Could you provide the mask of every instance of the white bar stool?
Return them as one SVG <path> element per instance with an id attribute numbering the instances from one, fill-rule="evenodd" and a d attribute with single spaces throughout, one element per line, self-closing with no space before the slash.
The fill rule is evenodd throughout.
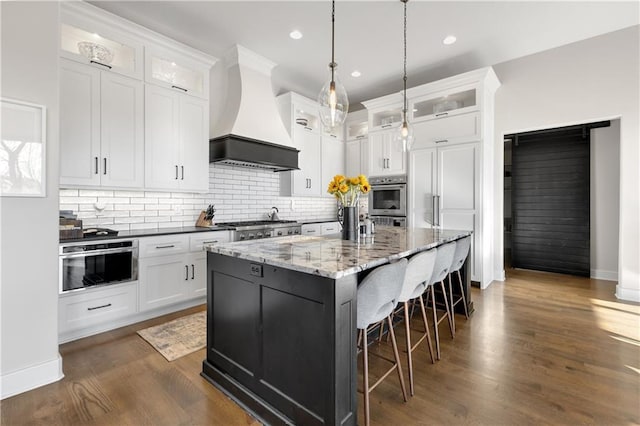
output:
<path id="1" fill-rule="evenodd" d="M 363 341 L 362 349 L 363 353 L 363 382 L 365 425 L 370 426 L 370 405 L 369 394 L 375 387 L 393 371 L 397 369 L 404 401 L 408 401 L 394 332 L 390 316 L 398 302 L 398 297 L 403 286 L 407 263 L 407 259 L 402 259 L 396 262 L 379 267 L 366 276 L 357 289 L 357 326 L 359 334 L 358 342 Z M 375 353 L 371 353 L 394 364 L 375 384 L 369 387 L 368 347 L 367 330 L 371 326 L 387 320 L 392 342 L 395 361 Z"/>
<path id="2" fill-rule="evenodd" d="M 456 248 L 451 266 L 449 272 L 449 288 L 450 306 L 454 330 L 455 330 L 455 307 L 458 303 L 463 302 L 465 318 L 468 319 L 468 309 L 461 276 L 460 271 L 470 251 L 471 237 L 468 236 L 456 241 Z M 455 271 L 458 277 L 459 287 L 461 296 L 454 300 L 452 282 L 452 276 Z"/>
<path id="3" fill-rule="evenodd" d="M 444 279 L 446 278 L 454 256 L 456 244 L 454 241 L 437 247 L 437 254 L 433 272 L 428 285 L 427 300 L 428 305 L 429 295 L 431 296 L 434 324 L 434 330 L 436 345 L 437 360 L 441 359 L 441 354 L 438 327 L 440 322 L 447 318 L 449 323 L 449 327 L 452 338 L 455 337 L 455 331 L 453 327 L 452 318 L 450 311 L 446 289 L 444 283 Z M 442 293 L 445 307 L 445 313 L 439 318 L 436 310 L 435 293 L 435 283 L 440 283 Z"/>
<path id="4" fill-rule="evenodd" d="M 414 381 L 413 376 L 412 353 L 422 341 L 427 340 L 432 363 L 436 362 L 435 361 L 424 302 L 421 296 L 427 286 L 426 280 L 432 275 L 437 255 L 437 249 L 433 249 L 415 255 L 411 257 L 408 263 L 403 285 L 402 290 L 398 299 L 399 304 L 403 305 L 407 352 L 408 369 L 410 385 L 410 394 L 414 396 Z M 410 325 L 409 302 L 419 299 L 422 316 L 424 322 L 425 332 L 416 343 L 412 347 L 410 332 Z"/>

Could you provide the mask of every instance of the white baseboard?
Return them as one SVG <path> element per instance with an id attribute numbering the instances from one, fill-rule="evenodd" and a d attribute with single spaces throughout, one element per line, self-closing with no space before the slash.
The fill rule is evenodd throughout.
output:
<path id="1" fill-rule="evenodd" d="M 497 281 L 504 281 L 506 280 L 506 276 L 504 268 L 503 270 L 497 271 L 494 272 L 494 280 Z"/>
<path id="2" fill-rule="evenodd" d="M 62 366 L 62 359 L 58 353 L 57 358 L 47 362 L 32 366 L 0 376 L 0 399 L 4 399 L 57 381 L 64 377 Z"/>
<path id="3" fill-rule="evenodd" d="M 605 280 L 612 281 L 618 281 L 618 275 L 617 271 L 610 271 L 594 269 L 590 269 L 590 278 Z"/>
<path id="4" fill-rule="evenodd" d="M 636 302 L 640 302 L 640 289 L 635 289 L 623 288 L 619 285 L 616 285 L 616 291 L 615 296 L 619 299 L 627 301 Z"/>

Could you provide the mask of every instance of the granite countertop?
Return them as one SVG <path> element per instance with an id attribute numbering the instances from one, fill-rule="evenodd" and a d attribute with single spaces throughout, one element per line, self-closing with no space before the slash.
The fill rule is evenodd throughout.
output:
<path id="1" fill-rule="evenodd" d="M 362 238 L 360 242 L 343 240 L 338 236 L 313 237 L 309 236 L 294 236 L 228 243 L 221 243 L 206 247 L 209 252 L 216 253 L 330 278 L 336 279 L 384 264 L 395 258 L 401 258 L 470 235 L 470 231 L 390 227 L 378 226 L 372 237 Z"/>
<path id="2" fill-rule="evenodd" d="M 102 235 L 80 238 L 60 240 L 60 244 L 108 240 L 145 237 L 178 234 L 184 233 L 207 232 L 225 230 L 232 230 L 236 228 L 225 226 L 215 225 L 210 227 L 198 227 L 192 226 L 168 228 L 134 230 L 130 231 L 119 231 L 117 235 Z"/>

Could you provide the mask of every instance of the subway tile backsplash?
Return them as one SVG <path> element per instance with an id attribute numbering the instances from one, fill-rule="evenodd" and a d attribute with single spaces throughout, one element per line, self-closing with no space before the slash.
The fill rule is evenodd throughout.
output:
<path id="1" fill-rule="evenodd" d="M 209 192 L 205 194 L 193 193 L 148 191 L 75 189 L 60 188 L 60 210 L 73 210 L 83 222 L 84 228 L 96 226 L 120 230 L 151 229 L 194 225 L 199 214 L 210 204 L 214 204 L 216 209 L 214 222 L 266 219 L 273 205 L 280 209 L 278 214 L 281 219 L 304 220 L 332 218 L 336 217 L 337 205 L 335 199 L 327 197 L 280 197 L 280 173 L 263 170 L 246 169 L 223 165 L 209 164 Z"/>

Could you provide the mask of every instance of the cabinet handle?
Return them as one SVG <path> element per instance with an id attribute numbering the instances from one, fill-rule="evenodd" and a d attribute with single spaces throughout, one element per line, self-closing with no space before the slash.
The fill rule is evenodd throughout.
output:
<path id="1" fill-rule="evenodd" d="M 356 139 L 362 139 L 366 136 L 364 135 L 360 135 L 356 136 Z"/>
<path id="2" fill-rule="evenodd" d="M 312 186 L 312 180 L 310 177 L 309 182 L 309 187 L 311 190 Z"/>
<path id="3" fill-rule="evenodd" d="M 436 144 L 441 143 L 445 143 L 449 141 L 446 139 L 442 139 L 444 140 L 439 140 L 435 141 Z"/>
<path id="4" fill-rule="evenodd" d="M 99 165 L 99 160 L 97 156 L 95 158 L 95 174 L 99 174 L 99 169 L 98 171 Z"/>
<path id="5" fill-rule="evenodd" d="M 337 135 L 332 134 L 328 135 L 333 138 L 336 138 L 337 140 Z"/>
<path id="6" fill-rule="evenodd" d="M 195 274 L 195 268 L 194 264 L 191 264 L 192 271 L 191 278 L 193 281 Z"/>
<path id="7" fill-rule="evenodd" d="M 307 230 L 306 233 L 314 233 L 317 231 L 315 230 Z"/>
<path id="8" fill-rule="evenodd" d="M 175 178 L 177 181 L 178 177 L 178 165 L 175 165 Z"/>
<path id="9" fill-rule="evenodd" d="M 175 89 L 182 90 L 180 91 L 188 92 L 188 90 L 184 88 L 174 85 L 170 86 Z"/>
<path id="10" fill-rule="evenodd" d="M 215 240 L 211 241 L 205 241 L 201 242 L 204 244 L 208 244 L 217 243 L 220 241 L 218 240 Z"/>
<path id="11" fill-rule="evenodd" d="M 304 126 L 304 129 L 311 131 L 313 130 L 313 128 L 306 126 Z"/>
<path id="12" fill-rule="evenodd" d="M 435 197 L 436 200 L 435 205 L 437 212 L 435 216 L 435 224 L 436 226 L 440 226 L 439 217 L 440 219 L 440 197 L 441 196 L 437 195 Z"/>
<path id="13" fill-rule="evenodd" d="M 448 112 L 445 112 L 441 113 L 435 114 L 435 117 L 445 116 L 448 115 Z"/>
<path id="14" fill-rule="evenodd" d="M 386 125 L 382 125 L 381 128 L 387 128 L 392 126 L 392 124 L 384 124 Z"/>
<path id="15" fill-rule="evenodd" d="M 91 60 L 90 59 L 90 63 L 96 64 L 107 68 L 110 69 L 112 69 L 112 66 L 97 61 Z"/>
<path id="16" fill-rule="evenodd" d="M 184 180 L 184 166 L 181 166 L 181 180 Z"/>
<path id="17" fill-rule="evenodd" d="M 109 303 L 104 305 L 94 307 L 90 307 L 86 309 L 89 311 L 90 311 L 104 308 L 112 306 L 112 305 L 113 304 Z"/>
<path id="18" fill-rule="evenodd" d="M 189 279 L 189 272 L 188 268 L 189 269 L 188 265 L 185 265 L 185 270 L 186 272 L 185 277 L 185 281 Z"/>
<path id="19" fill-rule="evenodd" d="M 106 175 L 107 173 L 107 159 L 105 156 L 103 159 L 103 174 Z"/>
<path id="20" fill-rule="evenodd" d="M 172 248 L 176 246 L 172 244 L 173 245 L 157 246 L 154 248 L 159 249 Z"/>

